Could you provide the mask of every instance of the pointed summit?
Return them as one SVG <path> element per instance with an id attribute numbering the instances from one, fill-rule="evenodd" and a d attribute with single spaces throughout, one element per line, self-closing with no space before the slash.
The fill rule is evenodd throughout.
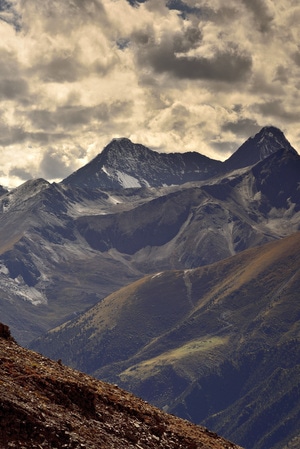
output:
<path id="1" fill-rule="evenodd" d="M 227 171 L 241 168 L 253 165 L 279 150 L 283 148 L 296 153 L 296 152 L 285 137 L 282 131 L 277 128 L 272 126 L 263 127 L 255 136 L 251 137 L 228 159 L 224 162 L 224 166 Z"/>
<path id="2" fill-rule="evenodd" d="M 148 148 L 143 145 L 135 143 L 126 138 L 114 139 L 89 163 L 64 180 L 62 184 L 90 188 L 113 189 L 152 187 L 158 187 L 172 185 L 179 185 L 191 181 L 203 180 L 217 173 L 222 163 L 211 159 L 196 152 L 178 153 L 159 153 Z"/>

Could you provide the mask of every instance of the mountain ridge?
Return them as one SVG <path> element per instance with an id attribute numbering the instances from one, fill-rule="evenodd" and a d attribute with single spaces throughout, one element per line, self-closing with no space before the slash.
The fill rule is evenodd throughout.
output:
<path id="1" fill-rule="evenodd" d="M 151 187 L 157 187 L 165 185 L 180 184 L 190 181 L 205 179 L 217 173 L 220 162 L 211 159 L 196 152 L 192 153 L 158 153 L 140 144 L 132 143 L 128 138 L 114 139 L 89 163 L 62 181 L 64 185 L 75 185 L 87 187 L 99 187 L 109 189 Z"/>
<path id="2" fill-rule="evenodd" d="M 133 143 L 127 138 L 114 139 L 90 162 L 62 181 L 66 185 L 73 185 L 88 187 L 98 187 L 111 189 L 126 188 L 153 187 L 176 184 L 182 184 L 193 181 L 202 181 L 223 173 L 253 165 L 281 148 L 296 152 L 279 129 L 272 127 L 264 127 L 253 137 L 248 139 L 230 158 L 223 162 L 212 159 L 197 152 L 173 153 L 159 153 L 139 144 Z"/>

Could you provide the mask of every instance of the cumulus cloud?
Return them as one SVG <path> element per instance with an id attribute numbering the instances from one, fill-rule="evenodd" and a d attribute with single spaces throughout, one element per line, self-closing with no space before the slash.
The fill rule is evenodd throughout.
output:
<path id="1" fill-rule="evenodd" d="M 282 128 L 293 145 L 300 148 L 300 137 L 297 127 L 299 114 L 300 36 L 299 26 L 300 8 L 294 0 L 282 0 L 279 4 L 272 0 L 229 0 L 226 4 L 221 0 L 85 0 L 71 0 L 46 2 L 42 0 L 0 0 L 0 147 L 1 169 L 0 184 L 14 186 L 30 177 L 42 176 L 51 181 L 64 177 L 96 155 L 114 137 L 125 136 L 159 151 L 197 151 L 217 159 L 226 159 L 248 137 L 269 123 Z"/>

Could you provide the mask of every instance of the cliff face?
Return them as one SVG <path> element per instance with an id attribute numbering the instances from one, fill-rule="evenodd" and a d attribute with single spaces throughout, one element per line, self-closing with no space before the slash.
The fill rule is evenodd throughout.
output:
<path id="1" fill-rule="evenodd" d="M 0 448 L 76 448 L 101 449 L 152 448 L 177 449 L 181 447 L 187 449 L 238 449 L 238 447 L 206 429 L 166 414 L 113 385 L 104 383 L 62 365 L 60 361 L 54 361 L 21 347 L 14 342 L 7 327 L 0 324 Z"/>

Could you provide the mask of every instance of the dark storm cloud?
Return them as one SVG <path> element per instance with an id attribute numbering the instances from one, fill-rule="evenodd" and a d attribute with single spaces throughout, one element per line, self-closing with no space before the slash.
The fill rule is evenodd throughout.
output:
<path id="1" fill-rule="evenodd" d="M 140 66 L 150 65 L 158 73 L 168 73 L 179 79 L 204 80 L 222 81 L 229 82 L 235 82 L 246 79 L 251 73 L 252 63 L 252 59 L 250 55 L 240 52 L 236 46 L 228 47 L 226 51 L 217 50 L 215 54 L 212 58 L 198 57 L 193 57 L 186 55 L 177 55 L 176 50 L 178 47 L 175 41 L 171 43 L 167 41 L 158 46 L 153 46 L 145 51 L 145 49 L 139 51 L 138 60 Z"/>
<path id="2" fill-rule="evenodd" d="M 0 111 L 0 146 L 5 147 L 12 145 L 18 144 L 22 144 L 25 142 L 29 142 L 36 143 L 40 145 L 44 145 L 50 142 L 58 141 L 64 138 L 70 137 L 67 133 L 63 132 L 64 133 L 55 132 L 54 127 L 52 130 L 34 131 L 30 131 L 26 130 L 26 125 L 18 124 L 19 123 L 26 122 L 28 117 L 26 113 L 16 113 L 15 117 L 16 124 L 7 123 L 4 111 Z"/>
<path id="3" fill-rule="evenodd" d="M 254 134 L 259 131 L 260 127 L 255 120 L 247 118 L 241 118 L 234 122 L 228 122 L 223 125 L 222 128 L 223 131 L 231 131 L 231 132 L 239 137 L 248 137 Z"/>

